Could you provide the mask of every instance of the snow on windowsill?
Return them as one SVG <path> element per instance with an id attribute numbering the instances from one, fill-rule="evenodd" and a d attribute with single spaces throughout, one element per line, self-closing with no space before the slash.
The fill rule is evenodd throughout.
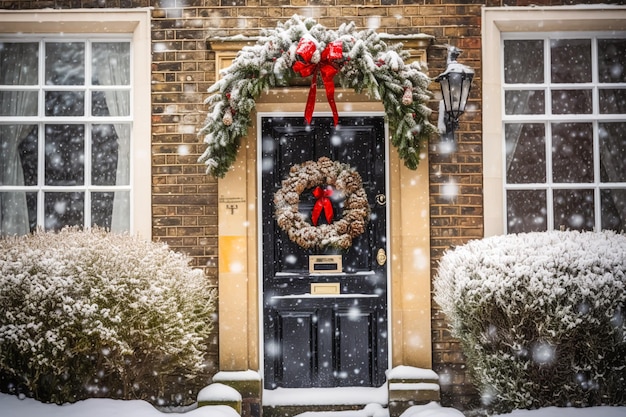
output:
<path id="1" fill-rule="evenodd" d="M 439 379 L 438 374 L 431 369 L 414 367 L 405 365 L 401 365 L 395 367 L 387 372 L 387 380 L 433 380 L 435 381 Z"/>
<path id="2" fill-rule="evenodd" d="M 259 373 L 250 369 L 245 371 L 221 371 L 217 373 L 213 376 L 213 382 L 236 381 L 260 381 L 261 377 Z"/>

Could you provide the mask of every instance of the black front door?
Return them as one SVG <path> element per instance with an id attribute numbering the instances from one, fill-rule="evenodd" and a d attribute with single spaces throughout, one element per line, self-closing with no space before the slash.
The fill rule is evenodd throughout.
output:
<path id="1" fill-rule="evenodd" d="M 388 364 L 386 192 L 385 169 L 386 150 L 384 117 L 380 116 L 341 117 L 340 126 L 334 127 L 331 117 L 314 118 L 309 126 L 301 117 L 270 116 L 261 118 L 262 136 L 261 142 L 263 299 L 264 377 L 266 390 L 276 388 L 359 386 L 371 387 L 383 385 Z M 366 197 L 361 199 L 362 204 L 369 207 L 364 230 L 343 247 L 307 247 L 307 236 L 293 239 L 277 224 L 275 197 L 293 168 L 316 163 L 323 157 L 329 158 L 325 162 L 345 164 L 360 174 Z M 322 180 L 307 189 L 299 189 L 290 195 L 292 208 L 310 225 L 317 227 L 338 225 L 350 203 L 342 197 L 341 184 L 327 184 Z M 329 190 L 326 202 L 319 191 L 314 192 L 318 185 L 321 190 Z M 317 205 L 317 216 L 313 213 Z"/>

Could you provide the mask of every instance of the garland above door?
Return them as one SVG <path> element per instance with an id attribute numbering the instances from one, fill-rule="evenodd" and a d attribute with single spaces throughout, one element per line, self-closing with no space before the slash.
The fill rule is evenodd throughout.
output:
<path id="1" fill-rule="evenodd" d="M 391 144 L 397 148 L 401 159 L 408 168 L 417 169 L 421 145 L 439 130 L 428 120 L 432 110 L 424 103 L 432 97 L 428 87 L 432 80 L 424 73 L 419 63 L 404 63 L 409 54 L 399 43 L 390 45 L 374 30 L 356 31 L 354 22 L 343 24 L 336 30 L 327 29 L 312 19 L 295 15 L 289 20 L 266 32 L 254 45 L 243 47 L 230 66 L 221 73 L 222 78 L 209 88 L 210 95 L 206 101 L 209 106 L 209 113 L 200 134 L 207 146 L 198 160 L 206 165 L 206 172 L 215 177 L 223 177 L 235 161 L 241 138 L 246 135 L 258 97 L 272 88 L 289 85 L 294 78 L 311 77 L 310 92 L 304 111 L 304 118 L 310 123 L 314 108 L 318 82 L 324 86 L 335 124 L 342 124 L 333 102 L 336 83 L 343 88 L 350 88 L 382 101 L 390 128 Z"/>

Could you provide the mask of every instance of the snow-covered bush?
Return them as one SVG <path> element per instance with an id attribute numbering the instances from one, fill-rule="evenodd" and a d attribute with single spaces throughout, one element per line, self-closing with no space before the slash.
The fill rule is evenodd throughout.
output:
<path id="1" fill-rule="evenodd" d="M 75 228 L 66 228 L 58 233 L 40 232 L 25 236 L 0 239 L 0 389 L 12 393 L 23 393 L 45 402 L 71 402 L 88 397 L 139 398 L 158 404 L 188 403 L 193 400 L 198 390 L 207 383 L 205 356 L 215 310 L 215 290 L 208 287 L 202 271 L 190 268 L 188 257 L 170 250 L 166 245 L 147 241 L 132 235 L 108 233 L 101 229 L 82 231 Z"/>
<path id="2" fill-rule="evenodd" d="M 441 260 L 435 282 L 435 299 L 449 320 L 454 336 L 460 339 L 467 360 L 467 364 L 487 406 L 497 412 L 508 412 L 516 408 L 535 408 L 549 406 L 626 405 L 626 322 L 624 318 L 626 303 L 626 235 L 609 232 L 553 232 L 501 236 L 476 240 L 447 252 Z"/>

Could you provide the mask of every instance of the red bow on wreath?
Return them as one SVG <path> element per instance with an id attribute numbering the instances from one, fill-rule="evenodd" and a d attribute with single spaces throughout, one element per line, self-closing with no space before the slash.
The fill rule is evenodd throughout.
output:
<path id="1" fill-rule="evenodd" d="M 303 77 L 313 76 L 305 110 L 305 119 L 310 125 L 315 104 L 315 100 L 317 87 L 317 75 L 319 70 L 321 74 L 329 104 L 332 110 L 335 125 L 338 125 L 338 114 L 334 97 L 335 85 L 333 79 L 340 69 L 341 65 L 339 61 L 343 58 L 342 43 L 340 40 L 330 42 L 322 52 L 319 62 L 315 63 L 312 60 L 317 48 L 314 42 L 310 39 L 302 38 L 299 42 L 296 49 L 297 60 L 293 65 L 292 69 Z"/>
<path id="2" fill-rule="evenodd" d="M 319 186 L 314 189 L 312 193 L 316 199 L 312 212 L 312 222 L 314 226 L 317 226 L 319 217 L 323 210 L 328 224 L 331 224 L 334 215 L 332 205 L 329 197 L 333 194 L 333 190 L 329 187 L 324 190 Z"/>

